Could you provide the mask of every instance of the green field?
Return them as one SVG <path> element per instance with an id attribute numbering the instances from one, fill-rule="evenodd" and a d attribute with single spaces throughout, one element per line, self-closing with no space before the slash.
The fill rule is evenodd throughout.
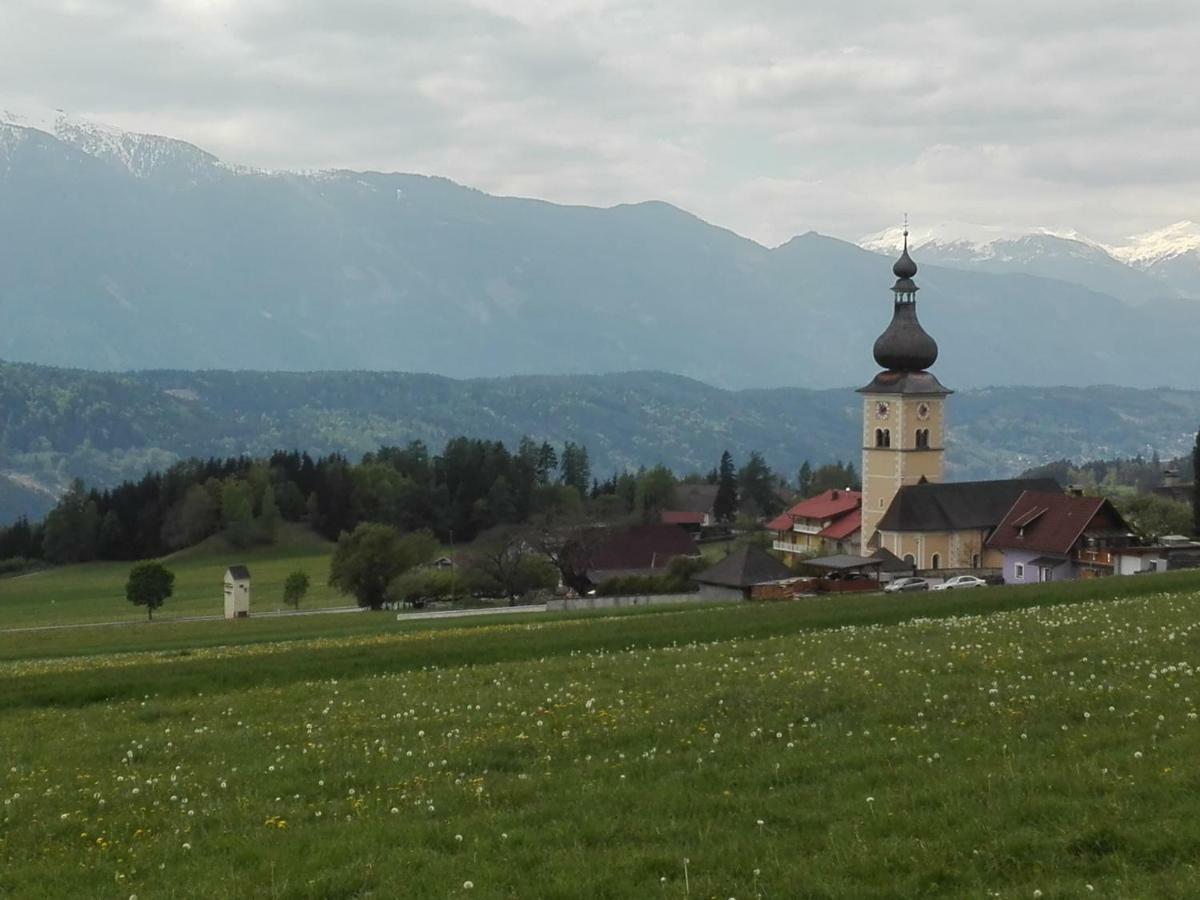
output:
<path id="1" fill-rule="evenodd" d="M 160 619 L 223 614 L 223 576 L 229 565 L 243 563 L 251 569 L 254 608 L 261 611 L 282 608 L 282 584 L 289 573 L 301 568 L 309 573 L 312 584 L 303 606 L 310 608 L 352 605 L 354 601 L 326 586 L 333 546 L 302 527 L 289 525 L 281 529 L 280 539 L 274 546 L 232 551 L 219 536 L 162 560 L 176 576 L 175 593 L 155 616 Z M 131 563 L 96 562 L 0 579 L 0 629 L 46 625 L 145 620 L 146 610 L 126 602 L 124 591 Z"/>
<path id="2" fill-rule="evenodd" d="M 0 729 L 5 749 L 0 781 L 0 896 L 784 898 L 801 897 L 1193 897 L 1200 891 L 1200 825 L 1197 815 L 1200 691 L 1193 668 L 1200 638 L 1200 583 L 1190 574 L 895 599 L 882 597 L 504 622 L 409 624 L 382 613 L 238 623 L 181 623 L 49 633 L 58 644 L 0 643 Z M 100 653 L 106 637 L 129 652 Z"/>

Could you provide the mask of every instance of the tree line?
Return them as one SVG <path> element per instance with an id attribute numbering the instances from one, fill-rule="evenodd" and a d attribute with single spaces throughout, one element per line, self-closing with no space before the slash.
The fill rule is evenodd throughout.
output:
<path id="1" fill-rule="evenodd" d="M 244 457 L 189 459 L 112 488 L 97 489 L 77 480 L 40 524 L 23 519 L 0 531 L 0 560 L 64 563 L 157 558 L 222 533 L 233 548 L 272 542 L 282 522 L 304 522 L 331 541 L 362 523 L 389 524 L 403 533 L 427 531 L 443 542 L 469 542 L 483 531 L 527 522 L 538 515 L 572 516 L 587 512 L 591 519 L 657 521 L 660 510 L 673 508 L 680 483 L 703 482 L 719 485 L 717 518 L 731 524 L 740 516 L 750 519 L 777 514 L 799 487 L 805 495 L 832 486 L 852 486 L 858 479 L 852 465 L 838 463 L 813 469 L 806 463 L 794 485 L 774 472 L 757 451 L 739 468 L 728 452 L 710 472 L 680 477 L 663 465 L 616 473 L 602 480 L 593 476 L 587 447 L 569 441 L 557 446 L 525 437 L 511 451 L 502 442 L 455 436 L 435 455 L 420 441 L 377 449 L 354 464 L 340 453 L 317 457 L 298 451 L 278 451 L 263 459 Z"/>

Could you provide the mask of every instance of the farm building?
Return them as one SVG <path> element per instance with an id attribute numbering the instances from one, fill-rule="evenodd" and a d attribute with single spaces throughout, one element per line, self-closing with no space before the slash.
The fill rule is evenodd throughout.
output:
<path id="1" fill-rule="evenodd" d="M 224 579 L 224 618 L 229 619 L 248 617 L 249 613 L 251 590 L 251 580 L 248 568 L 242 565 L 237 565 L 227 568 Z"/>

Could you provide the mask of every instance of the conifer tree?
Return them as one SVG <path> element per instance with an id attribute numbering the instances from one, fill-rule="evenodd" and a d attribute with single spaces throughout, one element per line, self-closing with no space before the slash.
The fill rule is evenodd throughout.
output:
<path id="1" fill-rule="evenodd" d="M 718 489 L 713 506 L 713 513 L 718 522 L 726 523 L 731 522 L 735 519 L 739 505 L 737 475 L 731 455 L 727 449 L 722 455 L 718 471 Z"/>

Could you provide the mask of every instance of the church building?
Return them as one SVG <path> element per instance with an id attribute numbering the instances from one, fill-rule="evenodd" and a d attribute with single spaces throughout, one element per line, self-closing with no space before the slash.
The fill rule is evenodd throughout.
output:
<path id="1" fill-rule="evenodd" d="M 917 320 L 917 266 L 908 253 L 906 229 L 903 253 L 893 266 L 896 281 L 892 288 L 894 302 L 892 322 L 874 343 L 874 359 L 882 369 L 859 393 L 863 395 L 862 552 L 884 548 L 924 572 L 974 571 L 1000 568 L 1002 555 L 986 546 L 988 538 L 1023 491 L 1062 491 L 1054 480 L 1038 479 L 945 483 L 944 472 L 947 400 L 952 393 L 929 370 L 938 358 L 938 345 Z"/>

